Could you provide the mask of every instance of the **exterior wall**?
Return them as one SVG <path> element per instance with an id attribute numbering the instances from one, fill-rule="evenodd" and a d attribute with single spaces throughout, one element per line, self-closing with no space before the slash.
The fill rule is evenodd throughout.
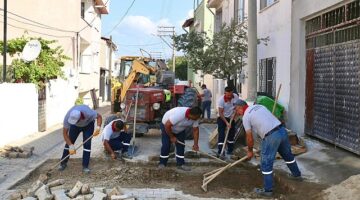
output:
<path id="1" fill-rule="evenodd" d="M 223 25 L 224 23 L 228 25 L 231 24 L 232 20 L 234 19 L 235 13 L 235 3 L 234 5 L 235 0 L 223 0 L 222 5 L 222 21 Z"/>
<path id="2" fill-rule="evenodd" d="M 75 103 L 77 96 L 78 96 L 74 83 L 66 80 L 60 79 L 55 80 L 51 80 L 47 85 L 46 90 L 46 127 L 48 128 L 57 124 L 62 123 L 64 117 L 67 112 Z"/>
<path id="3" fill-rule="evenodd" d="M 258 38 L 264 38 L 269 37 L 270 41 L 268 42 L 266 46 L 263 44 L 258 45 L 257 61 L 259 70 L 260 59 L 268 58 L 272 57 L 276 57 L 276 92 L 280 84 L 282 84 L 282 86 L 279 98 L 279 103 L 285 106 L 285 109 L 288 110 L 289 101 L 290 95 L 290 69 L 291 47 L 291 1 L 282 0 L 258 12 L 257 28 L 258 30 Z M 259 74 L 257 78 L 259 82 Z M 258 10 L 260 7 L 258 4 Z M 279 13 L 283 13 L 280 16 Z M 258 86 L 260 85 L 258 81 Z"/>
<path id="4" fill-rule="evenodd" d="M 38 97 L 37 90 L 34 84 L 12 84 L 4 83 L 0 85 L 0 108 L 1 112 L 0 119 L 1 124 L 0 129 L 0 147 L 10 142 L 21 138 L 36 132 L 38 131 Z"/>
<path id="5" fill-rule="evenodd" d="M 291 57 L 290 78 L 291 82 L 290 89 L 289 108 L 288 115 L 288 125 L 295 131 L 300 134 L 304 134 L 305 117 L 305 97 L 306 65 L 305 37 L 305 21 L 315 15 L 321 12 L 339 5 L 344 2 L 348 2 L 350 1 L 334 0 L 319 0 L 315 1 L 309 0 L 296 0 L 292 2 L 292 7 L 291 50 Z"/>

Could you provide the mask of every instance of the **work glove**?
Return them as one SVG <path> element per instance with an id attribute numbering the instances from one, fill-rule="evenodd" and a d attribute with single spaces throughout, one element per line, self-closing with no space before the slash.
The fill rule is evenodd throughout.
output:
<path id="1" fill-rule="evenodd" d="M 72 155 L 76 154 L 76 150 L 74 145 L 70 145 L 69 148 L 69 154 Z"/>
<path id="2" fill-rule="evenodd" d="M 95 137 L 100 134 L 100 131 L 101 127 L 99 126 L 98 125 L 93 134 L 94 138 Z"/>

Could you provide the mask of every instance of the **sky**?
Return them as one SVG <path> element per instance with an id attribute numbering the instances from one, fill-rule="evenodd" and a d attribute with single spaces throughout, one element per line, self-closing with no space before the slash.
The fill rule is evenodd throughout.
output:
<path id="1" fill-rule="evenodd" d="M 110 5 L 110 13 L 107 15 L 102 15 L 102 35 L 106 37 L 112 36 L 114 43 L 117 45 L 118 49 L 116 53 L 117 56 L 130 55 L 141 55 L 140 48 L 141 48 L 155 56 L 161 56 L 166 59 L 171 58 L 172 51 L 169 46 L 160 39 L 157 35 L 158 26 L 175 26 L 175 31 L 177 35 L 184 33 L 183 29 L 181 27 L 185 20 L 193 16 L 193 0 L 136 0 L 131 8 L 120 24 L 119 23 L 134 0 L 111 0 Z M 171 45 L 172 40 L 168 36 L 166 39 Z M 113 30 L 117 23 L 118 24 L 117 28 Z"/>

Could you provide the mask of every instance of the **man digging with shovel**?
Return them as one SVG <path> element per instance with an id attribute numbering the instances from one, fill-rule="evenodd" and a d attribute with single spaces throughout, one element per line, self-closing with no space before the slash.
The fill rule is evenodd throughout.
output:
<path id="1" fill-rule="evenodd" d="M 83 142 L 84 140 L 83 149 L 83 160 L 82 164 L 84 173 L 90 173 L 89 164 L 90 160 L 91 146 L 91 137 L 96 136 L 100 133 L 100 130 L 102 122 L 102 116 L 95 111 L 91 109 L 85 105 L 78 105 L 71 108 L 67 113 L 64 119 L 63 126 L 63 135 L 65 142 L 66 142 L 61 160 L 62 160 L 58 169 L 61 171 L 67 167 L 67 163 L 69 158 L 68 154 L 72 155 L 76 154 L 76 150 L 74 144 L 81 131 L 83 134 Z M 94 132 L 94 128 L 95 118 L 97 122 L 97 126 Z"/>
<path id="2" fill-rule="evenodd" d="M 199 139 L 199 120 L 202 114 L 202 110 L 198 107 L 189 108 L 187 107 L 176 107 L 166 112 L 164 116 L 160 125 L 161 131 L 162 144 L 160 158 L 159 168 L 163 168 L 166 167 L 169 156 L 170 147 L 171 143 L 175 143 L 176 147 L 176 154 L 177 168 L 186 171 L 191 171 L 190 167 L 184 165 L 185 163 L 184 159 L 185 141 L 185 128 L 193 126 L 193 136 L 194 140 L 193 151 L 199 151 L 198 141 Z"/>
<path id="3" fill-rule="evenodd" d="M 289 177 L 295 180 L 302 180 L 301 174 L 294 157 L 291 151 L 291 147 L 289 142 L 287 133 L 284 127 L 282 126 L 280 121 L 265 107 L 261 105 L 256 105 L 248 106 L 245 101 L 238 99 L 234 104 L 236 114 L 242 116 L 243 124 L 246 133 L 246 137 L 248 148 L 247 156 L 250 160 L 253 156 L 253 144 L 254 146 L 253 132 L 257 133 L 262 138 L 261 147 L 261 169 L 263 176 L 264 188 L 255 188 L 254 191 L 258 194 L 264 196 L 272 196 L 273 190 L 273 165 L 277 151 L 285 161 L 291 172 Z"/>

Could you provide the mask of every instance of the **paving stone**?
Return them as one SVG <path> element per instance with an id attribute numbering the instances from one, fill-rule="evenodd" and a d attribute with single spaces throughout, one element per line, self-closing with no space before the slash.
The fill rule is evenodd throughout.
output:
<path id="1" fill-rule="evenodd" d="M 92 188 L 89 190 L 93 193 L 95 191 L 101 192 L 102 193 L 106 193 L 105 189 L 107 188 L 101 187 L 94 187 L 96 188 Z"/>
<path id="2" fill-rule="evenodd" d="M 45 185 L 44 185 L 36 191 L 35 194 L 39 200 L 52 200 L 54 197 L 55 196 L 51 194 L 50 191 L 49 187 Z"/>
<path id="3" fill-rule="evenodd" d="M 128 195 L 112 195 L 110 199 L 113 200 L 122 200 L 130 198 Z"/>
<path id="4" fill-rule="evenodd" d="M 27 191 L 27 195 L 30 196 L 34 196 L 36 191 L 41 187 L 45 185 L 40 181 L 38 179 L 36 182 L 32 184 L 32 185 Z"/>
<path id="5" fill-rule="evenodd" d="M 31 152 L 26 152 L 28 151 L 20 153 L 18 155 L 19 158 L 29 158 L 31 156 Z"/>
<path id="6" fill-rule="evenodd" d="M 9 158 L 18 158 L 19 154 L 18 152 L 9 152 Z"/>
<path id="7" fill-rule="evenodd" d="M 9 200 L 15 200 L 22 199 L 22 196 L 20 192 L 16 192 L 12 193 L 9 197 Z"/>
<path id="8" fill-rule="evenodd" d="M 66 194 L 66 190 L 64 189 L 61 189 L 57 190 L 51 191 L 54 196 L 54 199 L 57 200 L 70 200 L 70 199 Z"/>
<path id="9" fill-rule="evenodd" d="M 40 181 L 44 184 L 47 183 L 47 182 L 49 178 L 46 174 L 40 174 L 39 179 L 38 177 L 38 181 Z"/>
<path id="10" fill-rule="evenodd" d="M 95 191 L 94 190 L 94 195 L 92 199 L 93 200 L 105 200 L 107 196 L 107 195 L 101 192 Z"/>
<path id="11" fill-rule="evenodd" d="M 79 194 L 82 188 L 83 184 L 84 183 L 82 183 L 79 181 L 78 181 L 75 186 L 71 189 L 68 195 L 69 197 L 74 198 Z"/>
<path id="12" fill-rule="evenodd" d="M 23 198 L 23 200 L 38 200 L 36 198 L 32 197 L 25 197 L 27 198 Z"/>
<path id="13" fill-rule="evenodd" d="M 90 193 L 90 188 L 89 184 L 83 184 L 82 188 L 81 189 L 81 194 L 85 195 Z"/>
<path id="14" fill-rule="evenodd" d="M 64 179 L 59 179 L 54 181 L 53 181 L 47 184 L 48 187 L 50 188 L 62 185 L 66 182 L 65 181 Z"/>

